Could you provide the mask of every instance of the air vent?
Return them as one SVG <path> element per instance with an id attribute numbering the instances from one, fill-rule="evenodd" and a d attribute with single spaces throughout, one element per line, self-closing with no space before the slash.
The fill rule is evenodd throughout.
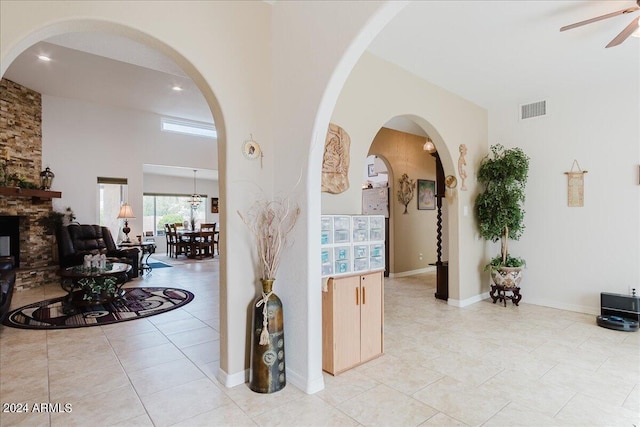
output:
<path id="1" fill-rule="evenodd" d="M 520 106 L 520 120 L 528 119 L 536 117 L 546 116 L 547 110 L 546 101 L 541 101 L 537 102 L 523 105 Z"/>

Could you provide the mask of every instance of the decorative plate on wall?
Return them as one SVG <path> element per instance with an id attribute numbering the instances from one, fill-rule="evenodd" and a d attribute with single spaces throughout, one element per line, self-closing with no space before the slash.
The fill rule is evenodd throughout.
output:
<path id="1" fill-rule="evenodd" d="M 456 177 L 452 175 L 448 175 L 445 179 L 445 185 L 449 188 L 455 188 L 457 185 L 457 179 Z"/>
<path id="2" fill-rule="evenodd" d="M 259 144 L 255 141 L 253 139 L 249 139 L 243 143 L 242 147 L 242 151 L 244 156 L 249 159 L 255 159 L 261 156 L 261 150 Z"/>

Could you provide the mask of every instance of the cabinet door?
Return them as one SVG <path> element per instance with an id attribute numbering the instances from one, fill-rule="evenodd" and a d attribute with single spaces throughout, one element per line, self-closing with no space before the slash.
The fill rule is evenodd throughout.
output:
<path id="1" fill-rule="evenodd" d="M 382 354 L 382 348 L 383 297 L 382 290 L 382 273 L 377 273 L 367 274 L 360 277 L 361 295 L 361 361 L 364 362 Z"/>
<path id="2" fill-rule="evenodd" d="M 347 369 L 360 363 L 360 309 L 361 305 L 360 276 L 352 276 L 334 280 L 334 361 L 334 367 L 337 372 Z"/>

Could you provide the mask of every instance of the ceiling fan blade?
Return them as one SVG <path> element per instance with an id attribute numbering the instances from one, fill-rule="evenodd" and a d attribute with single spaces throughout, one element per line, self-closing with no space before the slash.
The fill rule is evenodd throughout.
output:
<path id="1" fill-rule="evenodd" d="M 640 9 L 637 5 L 633 7 L 621 10 L 590 19 L 572 24 L 562 27 L 559 31 L 564 31 L 585 25 L 602 20 L 620 15 L 634 12 Z"/>
<path id="2" fill-rule="evenodd" d="M 640 15 L 639 17 L 637 17 L 610 42 L 606 47 L 607 48 L 616 46 L 620 44 L 626 40 L 632 33 L 638 29 L 638 23 L 640 19 Z"/>

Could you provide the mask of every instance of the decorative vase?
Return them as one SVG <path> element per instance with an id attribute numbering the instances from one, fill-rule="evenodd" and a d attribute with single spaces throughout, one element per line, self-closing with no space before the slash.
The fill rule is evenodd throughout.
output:
<path id="1" fill-rule="evenodd" d="M 262 279 L 262 295 L 255 300 L 252 323 L 251 363 L 249 387 L 252 391 L 260 393 L 271 393 L 279 391 L 286 386 L 283 310 L 282 302 L 272 291 L 274 279 L 266 280 Z"/>
<path id="2" fill-rule="evenodd" d="M 500 286 L 508 288 L 518 287 L 522 279 L 522 267 L 499 267 L 501 268 L 492 270 L 491 276 L 493 281 L 495 285 Z"/>

